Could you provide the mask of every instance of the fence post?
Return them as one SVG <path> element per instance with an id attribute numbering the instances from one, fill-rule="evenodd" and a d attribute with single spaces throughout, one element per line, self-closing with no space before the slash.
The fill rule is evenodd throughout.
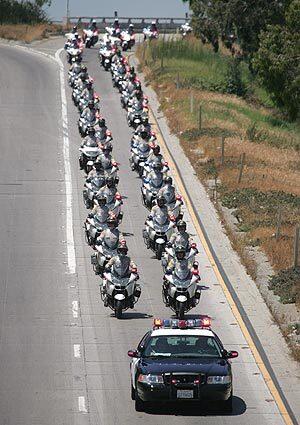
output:
<path id="1" fill-rule="evenodd" d="M 193 114 L 194 110 L 194 96 L 192 91 L 191 89 L 190 96 L 190 113 Z"/>
<path id="2" fill-rule="evenodd" d="M 280 233 L 282 221 L 282 213 L 281 208 L 279 208 L 277 217 L 277 221 L 275 237 L 277 241 L 278 241 L 280 237 Z"/>
<path id="3" fill-rule="evenodd" d="M 224 165 L 224 161 L 225 147 L 225 138 L 226 137 L 222 136 L 221 141 L 221 165 Z"/>
<path id="4" fill-rule="evenodd" d="M 176 89 L 179 89 L 180 85 L 179 73 L 177 73 L 176 80 Z"/>
<path id="5" fill-rule="evenodd" d="M 200 131 L 202 128 L 202 106 L 200 103 L 198 113 L 198 130 Z"/>
<path id="6" fill-rule="evenodd" d="M 238 178 L 238 185 L 241 181 L 244 167 L 245 159 L 245 153 L 242 153 L 241 157 L 240 158 L 240 162 Z"/>
<path id="7" fill-rule="evenodd" d="M 295 231 L 294 248 L 294 266 L 295 268 L 299 267 L 299 245 L 300 227 L 298 226 L 296 226 Z"/>

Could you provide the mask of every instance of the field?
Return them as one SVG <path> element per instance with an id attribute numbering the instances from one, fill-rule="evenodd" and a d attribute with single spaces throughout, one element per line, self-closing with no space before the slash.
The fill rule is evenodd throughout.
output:
<path id="1" fill-rule="evenodd" d="M 46 24 L 28 25 L 24 25 L 21 24 L 17 25 L 0 25 L 0 38 L 4 38 L 10 40 L 15 40 L 22 41 L 26 43 L 31 43 L 32 41 L 39 40 L 46 38 L 50 35 L 58 34 L 62 33 L 63 28 L 62 25 Z"/>
<path id="2" fill-rule="evenodd" d="M 180 139 L 183 149 L 191 161 L 201 181 L 207 186 L 219 205 L 231 208 L 238 223 L 235 233 L 228 229 L 234 247 L 239 253 L 250 274 L 256 279 L 256 269 L 254 261 L 247 256 L 247 246 L 259 246 L 266 253 L 276 273 L 293 268 L 293 252 L 295 228 L 299 224 L 300 210 L 300 123 L 290 123 L 274 106 L 272 100 L 251 74 L 246 64 L 235 61 L 224 51 L 216 55 L 208 46 L 204 46 L 197 40 L 192 38 L 188 40 L 179 40 L 160 41 L 140 46 L 137 53 L 147 80 L 154 88 L 158 94 L 162 109 L 167 117 L 172 130 Z M 296 303 L 300 306 L 300 287 L 299 274 L 295 273 L 295 279 L 289 287 L 282 285 L 282 293 L 277 289 L 283 303 Z M 240 97 L 231 93 L 240 91 Z"/>

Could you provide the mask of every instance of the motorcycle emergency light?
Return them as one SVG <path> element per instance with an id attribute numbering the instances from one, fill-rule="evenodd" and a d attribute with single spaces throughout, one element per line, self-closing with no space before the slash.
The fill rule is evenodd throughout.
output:
<path id="1" fill-rule="evenodd" d="M 118 192 L 115 197 L 116 200 L 122 200 L 122 197 Z"/>
<path id="2" fill-rule="evenodd" d="M 199 319 L 190 319 L 186 320 L 172 319 L 165 319 L 155 318 L 154 320 L 154 324 L 153 329 L 165 328 L 166 329 L 182 329 L 205 328 L 210 328 L 211 326 L 211 318 L 208 316 L 204 316 Z"/>
<path id="3" fill-rule="evenodd" d="M 176 200 L 182 201 L 180 200 L 182 200 L 182 196 L 178 194 L 176 196 Z"/>
<path id="4" fill-rule="evenodd" d="M 191 246 L 194 250 L 195 249 L 197 245 L 195 244 L 197 243 L 192 243 Z"/>

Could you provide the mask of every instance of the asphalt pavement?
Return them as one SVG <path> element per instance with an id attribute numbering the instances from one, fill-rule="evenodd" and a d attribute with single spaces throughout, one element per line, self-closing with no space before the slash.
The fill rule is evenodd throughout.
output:
<path id="1" fill-rule="evenodd" d="M 161 294 L 162 268 L 151 252 L 146 249 L 142 237 L 142 231 L 147 212 L 141 201 L 140 189 L 141 181 L 129 168 L 129 143 L 132 133 L 126 123 L 125 113 L 121 108 L 119 95 L 112 87 L 110 75 L 99 67 L 96 48 L 86 51 L 84 57 L 90 74 L 95 80 L 95 87 L 101 98 L 102 112 L 114 137 L 114 156 L 120 164 L 120 180 L 119 189 L 124 198 L 124 217 L 121 227 L 126 236 L 131 256 L 138 266 L 141 278 L 142 295 L 134 310 L 126 312 L 122 320 L 117 320 L 109 309 L 104 308 L 99 296 L 99 279 L 94 275 L 90 262 L 91 249 L 85 244 L 82 226 L 87 214 L 82 199 L 84 176 L 78 167 L 78 148 L 81 140 L 76 126 L 78 114 L 71 100 L 71 90 L 67 88 L 69 134 L 72 180 L 73 220 L 76 260 L 76 274 L 67 274 L 66 241 L 66 215 L 60 90 L 58 70 L 54 61 L 16 48 L 1 47 L 2 69 L 0 80 L 1 112 L 1 218 L 0 226 L 1 248 L 0 324 L 0 425 L 83 425 L 166 424 L 261 424 L 278 425 L 284 423 L 277 406 L 269 391 L 238 324 L 235 319 L 204 250 L 195 235 L 195 239 L 200 249 L 199 260 L 203 286 L 202 299 L 192 314 L 208 314 L 213 318 L 214 329 L 223 341 L 226 348 L 239 350 L 240 356 L 233 361 L 234 385 L 234 409 L 232 415 L 225 415 L 215 410 L 182 408 L 162 409 L 137 414 L 130 398 L 130 385 L 128 349 L 135 348 L 143 335 L 151 326 L 153 317 L 170 317 L 170 311 L 163 305 Z M 197 235 L 186 212 L 190 233 Z"/>

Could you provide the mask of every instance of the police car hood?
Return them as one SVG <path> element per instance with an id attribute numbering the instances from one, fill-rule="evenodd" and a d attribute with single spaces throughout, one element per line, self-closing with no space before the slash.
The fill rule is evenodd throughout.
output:
<path id="1" fill-rule="evenodd" d="M 140 362 L 140 368 L 142 374 L 156 374 L 185 372 L 188 373 L 202 373 L 212 375 L 226 375 L 228 372 L 230 367 L 226 360 L 217 358 L 195 358 L 191 359 L 185 358 L 142 358 Z"/>

